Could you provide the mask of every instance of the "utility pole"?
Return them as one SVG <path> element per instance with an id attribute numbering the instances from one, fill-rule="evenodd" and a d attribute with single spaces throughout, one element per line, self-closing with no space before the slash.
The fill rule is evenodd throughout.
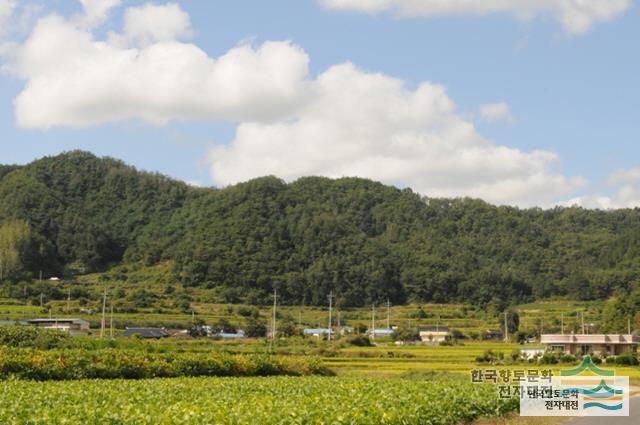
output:
<path id="1" fill-rule="evenodd" d="M 584 336 L 585 332 L 584 317 L 584 312 L 581 312 L 581 317 L 582 333 Z"/>
<path id="2" fill-rule="evenodd" d="M 110 338 L 113 339 L 113 305 L 111 305 L 110 312 Z"/>
<path id="3" fill-rule="evenodd" d="M 332 307 L 333 291 L 331 291 L 328 298 L 329 298 L 329 312 L 328 331 L 328 341 L 331 341 L 332 321 Z"/>
<path id="4" fill-rule="evenodd" d="M 104 339 L 105 330 L 106 326 L 106 302 L 107 292 L 106 285 L 104 289 L 103 302 L 102 310 L 101 331 L 101 339 Z"/>
<path id="5" fill-rule="evenodd" d="M 387 329 L 391 329 L 390 324 L 390 302 L 388 298 L 387 299 Z"/>
<path id="6" fill-rule="evenodd" d="M 631 335 L 632 334 L 631 329 L 631 319 L 632 318 L 628 317 L 628 335 Z"/>
<path id="7" fill-rule="evenodd" d="M 371 336 L 375 341 L 375 304 L 373 304 L 372 307 L 372 314 L 371 331 Z"/>
<path id="8" fill-rule="evenodd" d="M 564 335 L 564 315 L 562 312 L 561 319 L 561 334 Z"/>
<path id="9" fill-rule="evenodd" d="M 509 335 L 508 337 L 509 331 L 508 333 L 507 315 L 507 311 L 505 311 L 504 314 L 504 330 L 505 342 L 508 342 L 509 340 Z"/>
<path id="10" fill-rule="evenodd" d="M 40 306 L 42 309 L 43 305 L 43 293 L 41 293 L 40 296 Z"/>
<path id="11" fill-rule="evenodd" d="M 272 350 L 274 343 L 276 331 L 276 320 L 277 298 L 277 289 L 274 289 L 274 293 L 273 298 L 274 299 L 273 304 L 272 318 L 271 335 L 269 349 L 269 351 L 273 351 Z"/>
<path id="12" fill-rule="evenodd" d="M 68 290 L 67 305 L 67 314 L 69 314 L 70 310 L 70 303 L 71 297 L 70 295 L 71 289 L 69 286 Z"/>

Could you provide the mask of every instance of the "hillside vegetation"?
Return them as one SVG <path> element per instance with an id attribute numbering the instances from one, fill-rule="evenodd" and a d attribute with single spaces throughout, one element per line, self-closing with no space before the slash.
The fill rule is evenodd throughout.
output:
<path id="1" fill-rule="evenodd" d="M 389 299 L 395 304 L 410 302 L 448 302 L 509 304 L 562 295 L 577 300 L 601 299 L 638 290 L 638 252 L 640 248 L 640 210 L 597 211 L 577 208 L 527 209 L 493 206 L 475 199 L 434 199 L 365 179 L 305 177 L 288 184 L 275 177 L 265 177 L 222 189 L 200 189 L 158 174 L 141 172 L 115 159 L 97 157 L 87 152 L 71 152 L 19 166 L 0 166 L 0 279 L 8 283 L 43 276 L 68 276 L 105 271 L 126 264 L 152 265 L 171 262 L 174 283 L 213 290 L 221 302 L 267 303 L 276 287 L 284 304 L 324 305 L 332 289 L 339 307 L 360 306 Z"/>

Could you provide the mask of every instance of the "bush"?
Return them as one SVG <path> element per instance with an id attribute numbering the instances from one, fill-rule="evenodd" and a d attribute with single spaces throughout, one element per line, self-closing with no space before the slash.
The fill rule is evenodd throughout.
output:
<path id="1" fill-rule="evenodd" d="M 638 358 L 629 353 L 626 354 L 617 356 L 616 356 L 614 361 L 616 365 L 638 365 L 639 363 Z"/>
<path id="2" fill-rule="evenodd" d="M 498 360 L 502 360 L 504 358 L 504 354 L 502 353 L 496 353 L 491 350 L 486 350 L 483 354 L 483 355 L 476 357 L 476 362 L 481 363 L 492 363 Z"/>
<path id="3" fill-rule="evenodd" d="M 26 347 L 44 349 L 48 349 L 66 347 L 72 344 L 70 335 L 65 332 L 28 326 L 0 326 L 0 345 L 12 347 Z"/>
<path id="4" fill-rule="evenodd" d="M 348 337 L 345 340 L 346 343 L 353 346 L 365 347 L 372 346 L 371 340 L 366 336 L 362 335 L 356 335 Z"/>
<path id="5" fill-rule="evenodd" d="M 329 375 L 333 373 L 316 358 L 300 358 L 292 359 L 263 355 L 233 355 L 221 353 L 156 353 L 110 348 L 92 351 L 83 349 L 49 350 L 45 351 L 28 348 L 0 348 L 0 379 L 15 378 L 43 381 L 49 380 L 98 379 L 145 379 L 158 377 L 205 376 L 260 376 L 283 375 Z"/>
<path id="6" fill-rule="evenodd" d="M 562 354 L 559 359 L 561 363 L 574 363 L 578 360 L 577 359 L 575 356 L 567 354 Z"/>
<path id="7" fill-rule="evenodd" d="M 539 360 L 540 363 L 549 365 L 550 364 L 556 364 L 560 361 L 558 361 L 558 357 L 553 354 L 547 353 L 546 352 Z"/>

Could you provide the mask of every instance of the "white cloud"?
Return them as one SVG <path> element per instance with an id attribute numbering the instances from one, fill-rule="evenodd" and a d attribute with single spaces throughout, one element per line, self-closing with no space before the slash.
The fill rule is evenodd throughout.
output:
<path id="1" fill-rule="evenodd" d="M 480 118 L 488 122 L 495 122 L 504 120 L 509 121 L 512 119 L 511 111 L 509 105 L 506 103 L 502 102 L 500 103 L 494 103 L 481 105 L 480 110 Z"/>
<path id="2" fill-rule="evenodd" d="M 0 0 L 0 36 L 6 32 L 6 28 L 8 24 L 9 20 L 13 13 L 15 9 L 17 4 L 17 0 Z"/>
<path id="3" fill-rule="evenodd" d="M 611 194 L 593 194 L 574 198 L 564 203 L 567 205 L 575 205 L 587 208 L 612 209 L 640 207 L 640 167 L 628 169 L 619 169 L 610 174 L 606 179 L 606 183 L 611 189 Z"/>
<path id="4" fill-rule="evenodd" d="M 322 5 L 328 8 L 374 13 L 386 11 L 391 11 L 402 17 L 426 17 L 452 15 L 474 14 L 481 15 L 496 13 L 509 13 L 521 19 L 527 19 L 540 15 L 550 14 L 556 18 L 569 33 L 578 34 L 586 32 L 596 23 L 609 21 L 627 10 L 631 4 L 631 0 L 318 0 Z"/>
<path id="5" fill-rule="evenodd" d="M 184 36 L 188 28 L 182 11 L 173 5 L 159 13 L 163 17 L 159 24 L 168 24 L 168 29 L 150 29 L 149 15 L 159 12 L 146 6 L 141 9 L 128 10 L 126 31 L 107 40 L 96 40 L 90 31 L 55 14 L 40 19 L 26 42 L 18 48 L 10 68 L 14 74 L 28 83 L 15 100 L 16 119 L 19 126 L 25 128 L 47 128 L 55 126 L 81 127 L 136 118 L 161 125 L 172 119 L 261 120 L 282 116 L 296 106 L 304 89 L 303 81 L 308 71 L 308 57 L 302 49 L 287 42 L 267 42 L 255 48 L 247 45 L 237 46 L 218 58 L 212 58 L 195 45 L 174 41 L 172 37 Z M 150 43 L 140 47 L 123 45 L 111 39 L 129 38 Z"/>
<path id="6" fill-rule="evenodd" d="M 85 12 L 83 16 L 78 17 L 79 24 L 89 27 L 93 27 L 99 25 L 106 20 L 110 11 L 121 4 L 121 0 L 79 0 L 82 5 Z"/>
<path id="7" fill-rule="evenodd" d="M 263 175 L 274 174 L 290 180 L 307 175 L 320 175 L 332 177 L 360 176 L 402 186 L 407 185 L 428 196 L 471 196 L 502 204 L 535 205 L 550 204 L 560 197 L 567 195 L 586 184 L 582 178 L 568 178 L 556 172 L 559 160 L 555 154 L 545 151 L 526 152 L 494 144 L 478 135 L 473 125 L 456 114 L 453 103 L 442 86 L 424 82 L 415 91 L 407 90 L 402 81 L 385 75 L 365 72 L 349 63 L 331 67 L 310 84 L 309 99 L 292 120 L 270 123 L 244 123 L 239 126 L 234 141 L 229 145 L 216 147 L 209 154 L 212 178 L 216 183 L 226 185 Z"/>
<path id="8" fill-rule="evenodd" d="M 185 12 L 176 4 L 159 5 L 148 4 L 137 8 L 130 8 L 126 11 L 124 25 L 124 37 L 135 44 L 140 45 L 147 45 L 158 42 L 167 42 L 190 37 L 192 34 L 191 24 L 189 15 Z"/>
<path id="9" fill-rule="evenodd" d="M 288 180 L 307 175 L 362 176 L 401 186 L 409 186 L 428 196 L 471 196 L 502 204 L 549 205 L 585 186 L 584 179 L 564 176 L 559 170 L 559 157 L 548 151 L 523 151 L 496 144 L 479 136 L 473 124 L 458 114 L 444 87 L 425 81 L 415 89 L 408 89 L 403 81 L 387 75 L 365 72 L 349 62 L 331 67 L 314 79 L 309 77 L 307 53 L 289 42 L 271 41 L 258 46 L 241 45 L 214 59 L 194 44 L 178 41 L 192 32 L 188 16 L 176 5 L 161 7 L 147 5 L 125 11 L 124 30 L 98 40 L 90 28 L 77 19 L 51 15 L 39 19 L 28 39 L 17 47 L 9 70 L 27 83 L 14 102 L 17 124 L 23 128 L 80 127 L 138 119 L 161 125 L 173 120 L 227 120 L 239 122 L 233 142 L 217 146 L 207 155 L 213 180 L 220 184 L 229 184 L 272 173 Z"/>

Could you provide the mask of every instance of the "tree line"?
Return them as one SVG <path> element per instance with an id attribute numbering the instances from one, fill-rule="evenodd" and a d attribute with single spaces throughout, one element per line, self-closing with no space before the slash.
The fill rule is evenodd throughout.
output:
<path id="1" fill-rule="evenodd" d="M 187 286 L 210 288 L 222 302 L 268 303 L 275 288 L 285 304 L 325 305 L 329 291 L 335 292 L 338 306 L 355 307 L 389 300 L 396 304 L 410 302 L 454 302 L 499 304 L 499 308 L 513 303 L 558 296 L 582 300 L 605 299 L 617 294 L 621 299 L 638 288 L 638 257 L 640 246 L 640 211 L 634 209 L 607 211 L 577 208 L 529 209 L 492 205 L 477 199 L 434 199 L 366 179 L 306 177 L 288 184 L 272 175 L 222 189 L 195 188 L 158 174 L 142 172 L 115 159 L 96 157 L 90 153 L 76 151 L 45 158 L 24 166 L 0 166 L 0 280 L 36 277 L 41 269 L 47 276 L 70 275 L 106 270 L 120 263 L 142 263 L 150 265 L 173 260 L 175 281 Z"/>

